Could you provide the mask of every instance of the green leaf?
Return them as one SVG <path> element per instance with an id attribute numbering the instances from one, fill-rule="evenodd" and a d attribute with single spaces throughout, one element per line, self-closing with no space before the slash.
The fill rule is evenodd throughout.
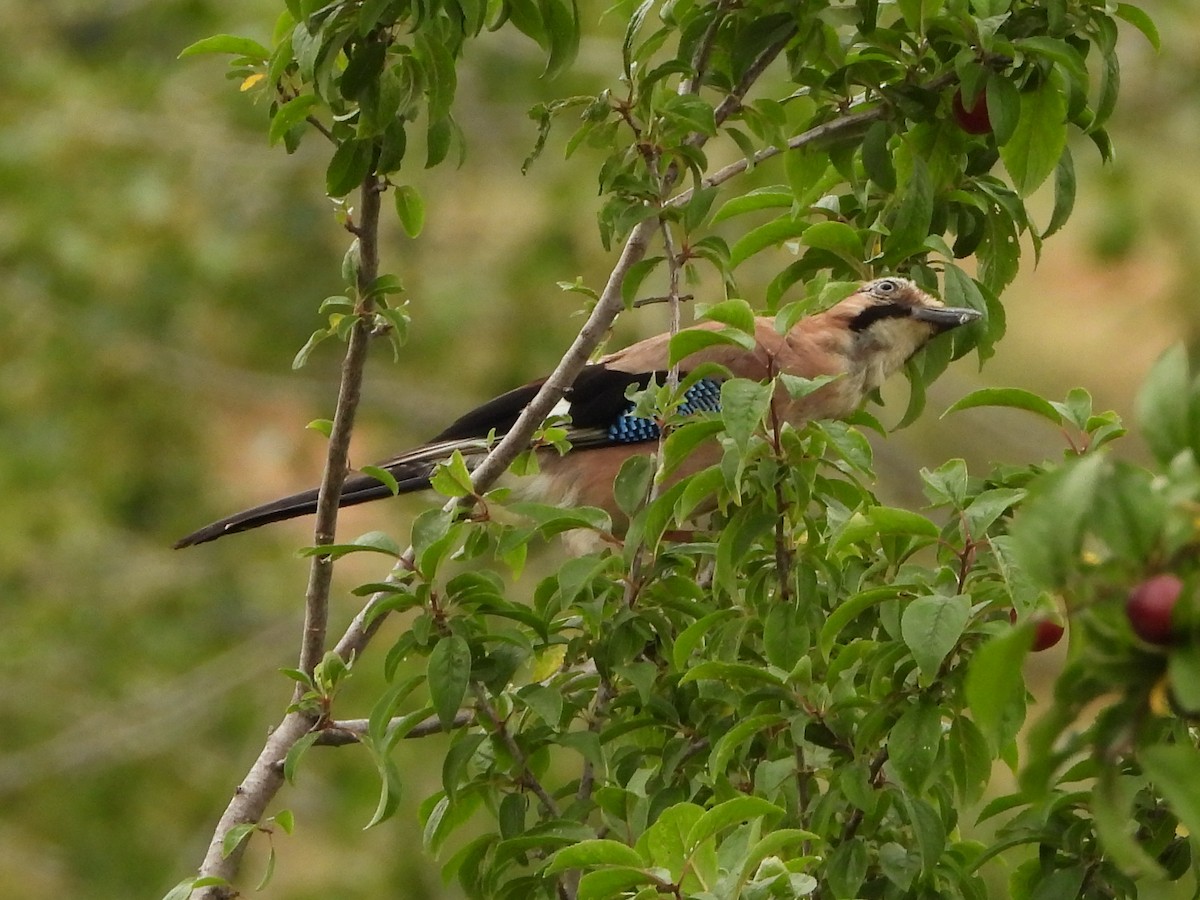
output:
<path id="1" fill-rule="evenodd" d="M 1129 827 L 1133 817 L 1134 796 L 1142 785 L 1143 780 L 1120 775 L 1112 767 L 1106 767 L 1092 792 L 1091 809 L 1096 832 L 1100 839 L 1106 855 L 1129 876 L 1163 877 L 1162 869 L 1137 840 Z"/>
<path id="2" fill-rule="evenodd" d="M 860 896 L 859 889 L 866 877 L 870 860 L 868 849 L 862 838 L 853 837 L 839 843 L 828 856 L 825 865 L 825 872 L 831 895 L 840 898 L 856 898 Z"/>
<path id="3" fill-rule="evenodd" d="M 977 324 L 958 329 L 954 333 L 955 337 L 969 333 L 976 338 L 975 347 L 982 362 L 993 355 L 993 343 L 1001 334 L 992 327 L 993 322 L 987 302 L 977 282 L 958 266 L 947 262 L 944 275 L 945 293 L 945 301 L 948 306 L 973 309 L 983 314 L 984 318 Z"/>
<path id="4" fill-rule="evenodd" d="M 1025 717 L 1026 693 L 1022 670 L 1022 663 L 1032 644 L 1033 634 L 1032 629 L 1011 629 L 994 638 L 979 649 L 969 663 L 965 687 L 967 706 L 971 717 L 987 739 L 994 756 L 998 756 L 1013 740 Z"/>
<path id="5" fill-rule="evenodd" d="M 725 622 L 741 616 L 741 611 L 735 608 L 726 607 L 717 610 L 697 620 L 679 633 L 672 649 L 672 661 L 677 671 L 686 671 L 693 652 L 708 633 Z"/>
<path id="6" fill-rule="evenodd" d="M 361 185 L 369 173 L 372 159 L 373 147 L 371 141 L 351 139 L 344 142 L 337 147 L 326 171 L 326 191 L 329 196 L 335 198 L 342 197 Z"/>
<path id="7" fill-rule="evenodd" d="M 1088 527 L 1096 533 L 1116 556 L 1122 558 L 1136 568 L 1152 557 L 1160 541 L 1168 513 L 1167 500 L 1152 487 L 1153 474 L 1145 468 L 1115 461 L 1103 484 L 1103 489 L 1096 492 L 1095 501 Z"/>
<path id="8" fill-rule="evenodd" d="M 929 875 L 937 869 L 946 850 L 947 832 L 941 814 L 928 802 L 914 793 L 906 792 L 903 796 L 903 802 L 908 811 L 914 834 L 922 862 L 922 872 Z"/>
<path id="9" fill-rule="evenodd" d="M 743 883 L 749 879 L 767 857 L 779 854 L 786 847 L 804 842 L 819 842 L 823 840 L 821 836 L 809 831 L 791 828 L 773 830 L 755 843 L 741 861 L 741 882 Z"/>
<path id="10" fill-rule="evenodd" d="M 721 423 L 715 420 L 688 421 L 672 429 L 663 445 L 662 462 L 664 476 L 669 475 L 692 454 L 698 446 L 710 440 L 723 429 Z"/>
<path id="11" fill-rule="evenodd" d="M 761 731 L 779 726 L 786 721 L 783 716 L 777 713 L 767 713 L 743 719 L 722 735 L 713 748 L 708 761 L 709 774 L 715 779 L 726 777 L 730 761 L 741 746 Z M 734 664 L 715 664 L 719 665 L 736 665 Z M 696 668 L 702 668 L 705 664 Z"/>
<path id="12" fill-rule="evenodd" d="M 347 543 L 337 544 L 321 544 L 304 548 L 298 552 L 302 557 L 326 557 L 337 559 L 352 553 L 368 551 L 382 553 L 398 559 L 401 554 L 398 545 L 389 535 L 380 531 L 372 531 L 364 534 Z"/>
<path id="13" fill-rule="evenodd" d="M 960 595 L 952 597 L 935 595 L 917 598 L 906 606 L 901 621 L 902 636 L 917 662 L 923 677 L 921 682 L 927 685 L 934 681 L 946 656 L 955 648 L 970 617 L 970 601 L 968 597 Z"/>
<path id="14" fill-rule="evenodd" d="M 752 229 L 735 241 L 730 250 L 730 267 L 735 268 L 752 256 L 770 247 L 776 246 L 782 242 L 800 237 L 810 225 L 807 221 L 795 218 L 789 214 Z"/>
<path id="15" fill-rule="evenodd" d="M 949 759 L 950 767 L 959 798 L 964 804 L 973 806 L 978 803 L 990 781 L 991 771 L 991 755 L 986 738 L 972 720 L 962 715 L 954 719 L 944 747 Z"/>
<path id="16" fill-rule="evenodd" d="M 430 484 L 433 489 L 444 496 L 454 498 L 470 496 L 474 490 L 471 475 L 461 451 L 456 449 L 448 459 L 437 464 L 430 479 Z"/>
<path id="17" fill-rule="evenodd" d="M 227 858 L 242 844 L 257 827 L 257 823 L 249 822 L 235 825 L 224 835 L 222 843 L 222 857 Z"/>
<path id="18" fill-rule="evenodd" d="M 293 358 L 292 365 L 293 370 L 297 370 L 303 367 L 311 354 L 320 343 L 333 336 L 334 332 L 330 329 L 318 329 L 312 333 L 306 342 Z M 330 432 L 324 432 L 327 438 Z"/>
<path id="19" fill-rule="evenodd" d="M 746 194 L 733 197 L 722 205 L 712 217 L 711 224 L 715 224 L 730 218 L 747 213 L 769 208 L 791 209 L 794 199 L 792 192 L 788 189 L 776 186 L 755 189 Z"/>
<path id="20" fill-rule="evenodd" d="M 1067 101 L 1060 78 L 1050 77 L 1035 89 L 1022 94 L 1020 118 L 1011 139 L 1000 149 L 1001 158 L 1019 195 L 1025 198 L 1044 182 L 1058 164 L 1066 145 L 1067 127 Z"/>
<path id="21" fill-rule="evenodd" d="M 898 262 L 922 248 L 929 233 L 934 204 L 933 191 L 925 161 L 918 156 L 913 158 L 912 171 L 889 224 L 890 233 L 886 241 L 886 259 L 893 263 Z"/>
<path id="22" fill-rule="evenodd" d="M 268 134 L 269 142 L 272 146 L 276 144 L 295 126 L 306 119 L 310 112 L 319 102 L 319 98 L 312 94 L 303 94 L 288 101 L 276 109 L 271 119 Z"/>
<path id="23" fill-rule="evenodd" d="M 427 130 L 426 147 L 427 151 L 425 168 L 431 168 L 441 163 L 448 155 L 454 133 L 452 121 L 448 116 L 440 119 L 430 121 Z"/>
<path id="24" fill-rule="evenodd" d="M 743 453 L 748 448 L 751 438 L 760 425 L 770 406 L 773 394 L 772 386 L 744 379 L 732 379 L 723 383 L 721 387 L 721 415 L 726 431 Z"/>
<path id="25" fill-rule="evenodd" d="M 903 595 L 904 589 L 892 584 L 863 591 L 838 604 L 826 618 L 820 634 L 819 645 L 823 656 L 828 659 L 833 649 L 839 633 L 856 618 L 872 606 L 889 600 L 893 600 Z"/>
<path id="26" fill-rule="evenodd" d="M 455 737 L 450 747 L 444 754 L 442 764 L 442 786 L 448 798 L 453 802 L 456 798 L 464 771 L 480 746 L 488 737 L 483 731 L 477 732 L 459 732 Z"/>
<path id="27" fill-rule="evenodd" d="M 548 725 L 552 727 L 558 727 L 562 715 L 563 705 L 563 694 L 559 689 L 537 684 L 524 686 L 516 696 L 517 700 L 525 705 Z"/>
<path id="28" fill-rule="evenodd" d="M 892 192 L 896 189 L 897 181 L 895 167 L 888 146 L 892 130 L 890 123 L 881 121 L 873 124 L 864 135 L 861 154 L 864 169 L 868 177 L 887 192 Z"/>
<path id="29" fill-rule="evenodd" d="M 427 669 L 427 676 L 431 700 L 443 728 L 450 728 L 466 694 L 471 672 L 472 658 L 470 648 L 466 640 L 458 635 L 451 635 L 439 641 L 430 656 Z"/>
<path id="30" fill-rule="evenodd" d="M 595 839 L 582 841 L 572 846 L 561 849 L 550 858 L 542 872 L 547 875 L 571 869 L 590 868 L 600 866 L 640 867 L 645 865 L 645 861 L 635 849 L 623 843 L 608 839 Z"/>
<path id="31" fill-rule="evenodd" d="M 425 218 L 425 209 L 423 201 L 417 189 L 410 185 L 403 185 L 396 188 L 394 192 L 394 200 L 397 214 L 406 235 L 411 238 L 416 238 L 422 231 Z"/>
<path id="32" fill-rule="evenodd" d="M 1070 147 L 1065 147 L 1055 170 L 1054 189 L 1055 201 L 1050 220 L 1042 234 L 1043 239 L 1055 233 L 1065 224 L 1073 210 L 1076 197 L 1076 177 Z"/>
<path id="33" fill-rule="evenodd" d="M 683 874 L 689 850 L 684 841 L 687 835 L 704 814 L 703 808 L 691 801 L 672 804 L 663 810 L 638 841 L 637 849 L 643 857 L 647 857 L 652 866 L 677 878 Z M 702 848 L 691 848 L 701 850 L 693 855 L 693 862 L 705 855 Z"/>
<path id="34" fill-rule="evenodd" d="M 1029 485 L 1030 494 L 1010 528 L 1016 560 L 1034 581 L 1050 588 L 1059 588 L 1077 571 L 1084 524 L 1091 516 L 1094 496 L 1106 463 L 1103 455 L 1093 454 L 1039 477 Z"/>
<path id="35" fill-rule="evenodd" d="M 549 56 L 543 75 L 552 79 L 567 69 L 574 61 L 578 52 L 580 40 L 580 30 L 578 13 L 574 3 L 567 0 L 541 0 L 540 4 L 546 39 L 549 46 Z"/>
<path id="36" fill-rule="evenodd" d="M 689 94 L 679 95 L 671 94 L 659 108 L 661 115 L 686 131 L 707 136 L 715 135 L 717 130 L 713 108 L 705 101 L 695 95 Z"/>
<path id="37" fill-rule="evenodd" d="M 697 328 L 688 328 L 677 333 L 670 339 L 670 349 L 669 364 L 674 365 L 687 360 L 691 355 L 714 345 L 734 345 L 746 350 L 752 350 L 755 345 L 755 339 L 736 329 L 726 329 L 719 331 Z"/>
<path id="38" fill-rule="evenodd" d="M 1195 776 L 1200 769 L 1200 750 L 1193 746 L 1182 744 L 1161 744 L 1143 748 L 1138 754 L 1145 773 L 1161 792 L 1168 805 L 1191 834 L 1200 834 L 1200 780 Z"/>
<path id="39" fill-rule="evenodd" d="M 575 900 L 610 900 L 627 895 L 627 889 L 646 884 L 655 884 L 656 880 L 652 875 L 640 869 L 631 867 L 615 866 L 585 873 L 580 879 Z"/>
<path id="40" fill-rule="evenodd" d="M 1063 39 L 1044 35 L 1034 35 L 1016 39 L 1013 43 L 1018 49 L 1032 56 L 1050 60 L 1062 67 L 1076 84 L 1086 84 L 1087 76 L 1086 66 L 1083 58 L 1077 50 Z"/>
<path id="41" fill-rule="evenodd" d="M 1021 114 L 1021 93 L 1015 84 L 1009 79 L 1002 76 L 994 76 L 988 79 L 985 96 L 989 121 L 998 147 L 1002 147 L 1010 141 L 1016 130 Z"/>
<path id="42" fill-rule="evenodd" d="M 882 506 L 875 506 L 869 510 L 868 517 L 879 535 L 907 535 L 931 538 L 937 538 L 940 534 L 938 527 L 926 517 L 905 509 Z"/>
<path id="43" fill-rule="evenodd" d="M 217 53 L 227 53 L 245 57 L 261 62 L 267 61 L 271 55 L 271 51 L 260 43 L 252 39 L 228 34 L 218 34 L 200 40 L 184 48 L 179 54 L 178 59 L 197 55 Z"/>
<path id="44" fill-rule="evenodd" d="M 637 297 L 638 292 L 645 278 L 659 265 L 663 262 L 664 256 L 655 256 L 640 260 L 629 268 L 621 285 L 623 303 L 627 308 L 631 307 Z"/>
<path id="45" fill-rule="evenodd" d="M 382 72 L 388 49 L 384 43 L 372 41 L 368 43 L 360 43 L 356 44 L 339 81 L 339 90 L 343 97 L 349 100 L 357 99 L 372 86 L 376 84 Z"/>
<path id="46" fill-rule="evenodd" d="M 910 707 L 893 726 L 888 737 L 888 764 L 906 790 L 913 795 L 922 795 L 932 774 L 943 738 L 940 709 L 935 704 L 923 702 Z"/>
<path id="47" fill-rule="evenodd" d="M 1192 716 L 1200 712 L 1200 646 L 1192 641 L 1172 648 L 1168 658 L 1168 670 L 1172 697 L 1182 709 Z"/>
<path id="48" fill-rule="evenodd" d="M 614 482 L 613 495 L 619 509 L 628 516 L 632 516 L 646 501 L 649 495 L 651 482 L 654 476 L 655 466 L 654 462 L 649 456 L 634 455 L 625 460 Z"/>
<path id="49" fill-rule="evenodd" d="M 786 811 L 762 798 L 754 796 L 742 796 L 725 801 L 704 812 L 691 828 L 684 842 L 685 853 L 690 854 L 706 840 L 728 827 L 749 820 L 766 816 L 783 816 Z"/>
<path id="50" fill-rule="evenodd" d="M 1142 33 L 1156 51 L 1161 51 L 1161 41 L 1159 33 L 1153 21 L 1148 14 L 1138 7 L 1128 3 L 1118 3 L 1115 12 L 1118 17 L 1130 23 Z"/>
<path id="51" fill-rule="evenodd" d="M 985 388 L 972 392 L 951 405 L 942 416 L 966 409 L 994 406 L 1022 409 L 1037 414 L 1057 425 L 1062 426 L 1062 417 L 1051 403 L 1033 392 L 1016 388 Z"/>
<path id="52" fill-rule="evenodd" d="M 427 115 L 430 122 L 445 120 L 449 115 L 457 87 L 457 76 L 453 55 L 443 41 L 431 38 L 419 32 L 414 39 L 415 56 L 420 60 L 425 74 L 427 102 Z"/>
<path id="53" fill-rule="evenodd" d="M 780 603 L 773 606 L 768 613 L 764 622 L 763 644 L 768 661 L 773 665 L 786 671 L 791 671 L 807 651 L 809 644 L 809 632 L 805 616 L 794 603 Z"/>
<path id="54" fill-rule="evenodd" d="M 1192 446 L 1191 380 L 1187 352 L 1183 344 L 1177 344 L 1165 352 L 1153 366 L 1137 396 L 1135 407 L 1142 433 L 1152 452 L 1160 463 L 1166 464 L 1182 451 Z"/>
<path id="55" fill-rule="evenodd" d="M 756 333 L 754 312 L 747 302 L 740 298 L 733 298 L 705 307 L 699 313 L 699 318 L 723 324 L 751 337 Z"/>
<path id="56" fill-rule="evenodd" d="M 836 254 L 853 264 L 860 264 L 865 256 L 865 252 L 861 238 L 856 230 L 844 222 L 829 221 L 815 223 L 803 232 L 802 239 L 805 244 L 814 248 L 827 250 Z"/>
<path id="57" fill-rule="evenodd" d="M 963 512 L 968 533 L 976 539 L 984 534 L 999 517 L 1023 500 L 1027 492 L 1020 489 L 995 488 L 983 491 L 974 498 Z"/>
<path id="58" fill-rule="evenodd" d="M 397 480 L 391 472 L 378 466 L 369 465 L 361 467 L 360 471 L 364 474 L 372 477 L 384 484 L 395 497 L 399 492 L 399 488 Z"/>

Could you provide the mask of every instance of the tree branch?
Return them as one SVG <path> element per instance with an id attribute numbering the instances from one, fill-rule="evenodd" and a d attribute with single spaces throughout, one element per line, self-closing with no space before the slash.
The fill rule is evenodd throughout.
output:
<path id="1" fill-rule="evenodd" d="M 369 289 L 378 275 L 377 241 L 380 206 L 379 180 L 373 173 L 364 180 L 360 195 L 361 212 L 358 227 L 358 318 L 351 329 L 318 500 L 314 536 L 316 546 L 333 543 L 342 486 L 348 469 L 349 447 L 363 379 L 369 337 L 372 300 Z M 259 821 L 284 780 L 281 765 L 291 747 L 312 728 L 315 721 L 311 714 L 297 710 L 288 713 L 270 737 L 235 793 L 217 825 L 199 873 L 200 877 L 218 877 L 230 882 L 238 871 L 247 841 L 242 841 L 227 857 L 224 853 L 225 836 L 238 825 Z M 328 600 L 334 562 L 327 556 L 313 557 L 306 594 L 305 619 L 298 667 L 310 675 L 325 653 L 328 616 Z M 215 886 L 202 889 L 197 897 L 221 900 L 235 895 L 229 886 Z M 304 687 L 297 683 L 293 703 L 301 697 Z"/>
<path id="2" fill-rule="evenodd" d="M 369 729 L 369 719 L 332 720 L 322 730 L 315 744 L 322 746 L 342 746 L 359 743 Z M 459 710 L 449 727 L 443 726 L 438 716 L 431 716 L 416 724 L 402 736 L 405 740 L 422 738 L 469 726 L 476 721 L 475 714 L 468 710 Z M 396 717 L 389 721 L 389 728 L 402 721 L 404 717 Z"/>
<path id="3" fill-rule="evenodd" d="M 850 113 L 820 124 L 790 138 L 782 148 L 773 146 L 762 149 L 749 158 L 743 158 L 720 169 L 701 180 L 701 185 L 706 188 L 720 185 L 764 161 L 789 150 L 799 149 L 822 140 L 845 136 L 886 117 L 890 110 L 882 103 L 868 109 Z M 926 90 L 937 91 L 957 81 L 957 73 L 947 71 L 920 86 Z M 692 197 L 695 189 L 689 188 L 670 198 L 665 204 L 669 207 L 678 207 L 686 204 Z"/>

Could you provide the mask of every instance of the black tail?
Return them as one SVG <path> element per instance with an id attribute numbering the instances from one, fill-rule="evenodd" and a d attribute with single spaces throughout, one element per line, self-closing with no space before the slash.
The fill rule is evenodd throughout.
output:
<path id="1" fill-rule="evenodd" d="M 246 531 L 272 523 L 315 513 L 317 505 L 318 489 L 312 489 L 240 512 L 208 525 L 178 540 L 173 547 L 178 549 L 208 542 L 226 535 Z M 371 476 L 359 474 L 349 477 L 344 484 L 338 507 L 346 507 L 391 496 L 392 492 L 388 486 Z M 422 474 L 397 478 L 399 493 L 415 492 L 429 487 L 429 471 L 427 467 Z"/>

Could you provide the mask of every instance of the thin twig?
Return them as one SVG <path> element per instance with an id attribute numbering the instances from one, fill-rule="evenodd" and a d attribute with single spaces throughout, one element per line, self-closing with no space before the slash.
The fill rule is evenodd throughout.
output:
<path id="1" fill-rule="evenodd" d="M 661 303 L 669 303 L 675 300 L 679 302 L 686 302 L 695 299 L 693 294 L 688 293 L 675 296 L 669 295 L 664 295 L 648 297 L 636 300 L 631 304 L 634 309 L 650 305 Z"/>
<path id="2" fill-rule="evenodd" d="M 351 330 L 346 354 L 343 362 L 340 387 L 330 437 L 327 459 L 318 497 L 313 543 L 318 546 L 331 544 L 335 536 L 342 486 L 349 468 L 349 450 L 354 423 L 361 396 L 363 377 L 368 350 L 374 301 L 370 291 L 378 276 L 378 237 L 381 202 L 378 177 L 371 173 L 364 182 L 360 192 L 360 210 L 357 228 L 358 255 L 356 320 Z M 301 671 L 311 674 L 324 654 L 328 619 L 328 600 L 334 562 L 329 556 L 314 556 L 306 596 L 306 617 L 299 666 Z M 298 682 L 294 699 L 298 700 L 305 689 Z"/>
<path id="3" fill-rule="evenodd" d="M 305 120 L 328 140 L 336 146 L 338 142 L 331 131 L 318 119 L 314 116 L 308 116 Z"/>
<path id="4" fill-rule="evenodd" d="M 370 327 L 371 298 L 368 289 L 378 275 L 377 239 L 380 205 L 377 177 L 372 172 L 363 183 L 360 202 L 358 287 L 360 300 L 342 368 L 341 383 L 318 500 L 314 540 L 316 545 L 329 545 L 334 539 L 341 490 L 348 468 L 350 438 L 361 393 Z M 260 821 L 271 798 L 278 792 L 284 778 L 280 764 L 296 741 L 309 731 L 315 722 L 311 714 L 297 710 L 288 714 L 271 735 L 219 820 L 207 853 L 198 873 L 202 877 L 218 877 L 231 882 L 238 870 L 247 842 L 243 841 L 226 856 L 224 852 L 224 837 L 238 825 Z M 310 675 L 324 654 L 327 632 L 329 594 L 333 564 L 329 557 L 314 556 L 306 593 L 305 619 L 298 667 Z M 225 885 L 202 889 L 198 898 L 227 898 L 233 895 Z M 298 683 L 292 702 L 299 699 L 305 689 Z"/>
<path id="5" fill-rule="evenodd" d="M 369 728 L 369 719 L 331 720 L 321 731 L 315 743 L 322 746 L 342 746 L 359 743 Z M 469 710 L 460 710 L 448 726 L 444 726 L 438 716 L 431 716 L 421 721 L 404 733 L 403 740 L 418 739 L 466 727 L 475 723 L 475 714 Z M 395 717 L 388 722 L 389 729 L 403 721 L 405 717 Z"/>

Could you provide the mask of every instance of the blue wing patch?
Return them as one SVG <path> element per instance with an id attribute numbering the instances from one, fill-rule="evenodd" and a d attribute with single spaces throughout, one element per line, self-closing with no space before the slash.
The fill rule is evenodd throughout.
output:
<path id="1" fill-rule="evenodd" d="M 654 419 L 633 416 L 634 404 L 629 404 L 625 411 L 609 427 L 607 433 L 609 440 L 615 443 L 634 443 L 655 440 L 660 436 L 661 428 Z M 720 411 L 720 382 L 714 379 L 704 378 L 694 383 L 685 393 L 683 400 L 678 410 L 681 415 L 689 415 L 699 412 Z"/>

